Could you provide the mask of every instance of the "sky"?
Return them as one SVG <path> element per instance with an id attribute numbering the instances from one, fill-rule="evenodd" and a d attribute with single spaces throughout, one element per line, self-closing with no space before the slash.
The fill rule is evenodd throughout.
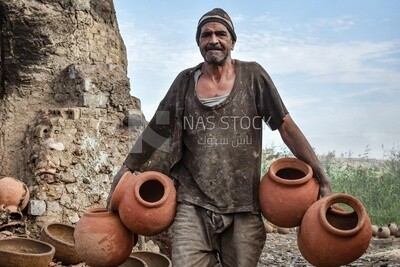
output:
<path id="1" fill-rule="evenodd" d="M 262 65 L 270 75 L 292 117 L 318 154 L 325 154 L 334 152 L 336 156 L 380 158 L 385 158 L 392 149 L 400 149 L 400 1 L 396 0 L 304 0 L 300 1 L 290 0 L 238 1 L 184 0 L 171 1 L 155 0 L 140 1 L 124 0 L 114 0 L 119 28 L 127 50 L 128 68 L 132 95 L 141 100 L 142 110 L 148 121 L 153 116 L 159 103 L 180 71 L 194 66 L 203 61 L 195 41 L 195 33 L 198 20 L 205 13 L 216 7 L 223 8 L 232 18 L 237 36 L 237 42 L 231 57 L 245 61 L 255 61 Z M 285 148 L 278 132 L 265 129 L 263 137 L 263 147 Z"/>

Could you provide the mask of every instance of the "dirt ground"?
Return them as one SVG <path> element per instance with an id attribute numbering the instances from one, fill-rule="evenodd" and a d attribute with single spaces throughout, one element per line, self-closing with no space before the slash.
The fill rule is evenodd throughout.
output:
<path id="1" fill-rule="evenodd" d="M 285 235 L 277 233 L 267 234 L 267 239 L 265 247 L 259 261 L 258 267 L 290 267 L 288 266 L 297 267 L 301 267 L 310 266 L 301 255 L 297 245 L 295 230 L 291 230 L 289 234 Z M 346 266 L 362 266 L 385 267 L 400 266 L 400 238 L 395 238 L 392 236 L 386 239 L 381 239 L 374 237 L 372 239 L 369 247 L 365 253 L 357 260 Z"/>
<path id="2" fill-rule="evenodd" d="M 267 240 L 262 254 L 257 267 L 306 267 L 310 266 L 301 255 L 297 246 L 296 235 L 295 229 L 291 229 L 288 234 L 271 233 L 267 234 Z M 392 236 L 386 239 L 380 239 L 376 237 L 372 238 L 370 245 L 366 252 L 358 260 L 346 266 L 358 266 L 389 267 L 400 266 L 400 238 L 395 238 Z M 0 239 L 5 238 L 18 237 L 27 237 L 37 239 L 41 231 L 34 225 L 30 225 L 29 221 L 12 221 L 10 220 L 6 223 L 0 224 Z M 49 265 L 49 267 L 64 267 L 64 265 L 54 262 Z M 71 265 L 67 267 L 83 267 L 88 265 L 82 263 L 75 265 Z"/>

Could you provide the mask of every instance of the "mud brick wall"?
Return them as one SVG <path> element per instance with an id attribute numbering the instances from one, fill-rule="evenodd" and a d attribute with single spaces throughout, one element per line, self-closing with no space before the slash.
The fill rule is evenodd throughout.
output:
<path id="1" fill-rule="evenodd" d="M 125 46 L 121 37 L 112 0 L 0 0 L 0 177 L 9 176 L 21 179 L 30 187 L 31 199 L 28 212 L 35 216 L 38 222 L 58 221 L 75 223 L 86 207 L 104 205 L 113 176 L 120 166 L 133 141 L 137 138 L 146 123 L 140 108 L 140 100 L 130 95 L 130 87 L 127 75 L 127 59 Z M 135 125 L 127 125 L 124 121 L 135 121 Z"/>

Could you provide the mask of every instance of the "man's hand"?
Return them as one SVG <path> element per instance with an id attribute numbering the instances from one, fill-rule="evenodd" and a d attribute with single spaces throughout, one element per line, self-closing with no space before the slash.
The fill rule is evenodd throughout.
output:
<path id="1" fill-rule="evenodd" d="M 320 185 L 319 192 L 319 194 L 321 197 L 322 198 L 326 196 L 332 195 L 332 189 L 330 183 L 326 185 Z"/>

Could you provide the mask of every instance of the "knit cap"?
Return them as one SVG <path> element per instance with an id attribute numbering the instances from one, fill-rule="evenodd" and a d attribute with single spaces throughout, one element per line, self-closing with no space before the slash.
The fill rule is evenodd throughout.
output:
<path id="1" fill-rule="evenodd" d="M 235 33 L 233 23 L 230 17 L 229 16 L 223 9 L 219 8 L 214 8 L 214 9 L 204 14 L 200 19 L 198 23 L 196 35 L 196 40 L 197 44 L 199 44 L 199 40 L 201 29 L 203 25 L 209 22 L 218 22 L 222 24 L 227 28 L 231 35 L 233 40 L 236 41 L 237 37 Z"/>

